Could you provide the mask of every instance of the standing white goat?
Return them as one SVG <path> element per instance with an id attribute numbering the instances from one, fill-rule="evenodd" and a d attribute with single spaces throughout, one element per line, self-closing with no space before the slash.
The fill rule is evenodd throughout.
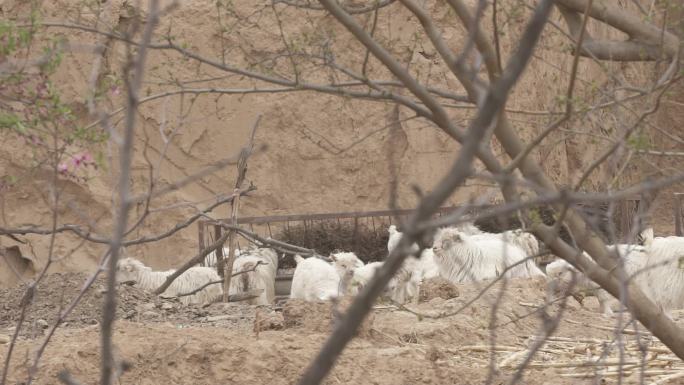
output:
<path id="1" fill-rule="evenodd" d="M 435 261 L 440 269 L 440 276 L 454 283 L 485 280 L 495 278 L 503 274 L 508 278 L 546 276 L 534 263 L 531 259 L 527 259 L 524 251 L 518 247 L 506 242 L 499 235 L 484 236 L 469 236 L 455 228 L 442 228 L 436 232 L 434 245 Z"/>
<path id="2" fill-rule="evenodd" d="M 158 271 L 154 271 L 149 267 L 145 266 L 142 262 L 132 258 L 124 258 L 118 261 L 116 275 L 117 282 L 122 282 L 133 281 L 142 289 L 146 291 L 152 291 L 161 286 L 169 275 L 173 274 L 176 270 Z M 213 268 L 195 266 L 190 268 L 174 280 L 168 288 L 162 294 L 165 296 L 175 296 L 193 291 L 207 283 L 221 279 Z M 184 304 L 199 304 L 210 303 L 218 299 L 222 294 L 222 289 L 220 284 L 214 284 L 206 287 L 193 295 L 180 297 L 180 301 Z"/>
<path id="3" fill-rule="evenodd" d="M 247 303 L 257 305 L 267 305 L 272 304 L 275 298 L 275 281 L 278 264 L 278 257 L 275 251 L 269 248 L 258 248 L 244 253 L 235 259 L 233 266 L 233 274 L 242 271 L 253 270 L 246 273 L 241 274 L 232 278 L 230 283 L 229 294 L 235 294 L 252 290 L 262 289 L 263 291 L 260 296 L 246 301 Z"/>

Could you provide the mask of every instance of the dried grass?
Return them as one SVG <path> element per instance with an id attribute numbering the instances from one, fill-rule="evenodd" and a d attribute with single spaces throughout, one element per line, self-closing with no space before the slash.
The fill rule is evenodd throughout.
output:
<path id="1" fill-rule="evenodd" d="M 361 220 L 354 221 L 318 220 L 302 222 L 300 224 L 284 228 L 275 238 L 285 242 L 316 250 L 319 254 L 328 255 L 337 250 L 354 252 L 365 263 L 382 260 L 387 256 L 387 244 L 389 236 L 384 225 L 372 226 Z M 295 267 L 293 256 L 287 256 L 281 263 L 281 267 Z"/>

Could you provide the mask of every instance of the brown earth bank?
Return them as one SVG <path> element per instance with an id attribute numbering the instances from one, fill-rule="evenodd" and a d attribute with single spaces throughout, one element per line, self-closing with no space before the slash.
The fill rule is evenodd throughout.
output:
<path id="1" fill-rule="evenodd" d="M 397 205 L 412 209 L 418 201 L 413 186 L 428 192 L 446 172 L 459 146 L 430 124 L 420 119 L 408 120 L 410 112 L 402 107 L 399 117 L 407 119 L 393 137 L 387 129 L 393 105 L 306 92 L 249 95 L 200 96 L 191 100 L 177 95 L 144 103 L 139 111 L 132 181 L 134 194 L 143 194 L 149 186 L 150 165 L 144 155 L 155 165 L 155 186 L 165 187 L 240 149 L 258 113 L 263 115 L 256 137 L 257 144 L 268 146 L 250 159 L 248 177 L 259 189 L 243 200 L 239 215 L 268 215 L 373 210 L 388 208 L 392 167 L 398 175 Z M 289 63 L 276 60 L 286 51 L 278 26 L 281 21 L 288 39 L 309 41 L 328 29 L 332 46 L 345 53 L 336 57 L 344 65 L 359 65 L 364 51 L 343 28 L 323 13 L 277 5 L 279 19 L 275 18 L 270 2 L 228 2 L 224 9 L 209 1 L 186 0 L 163 18 L 154 38 L 164 40 L 167 30 L 180 38 L 186 47 L 216 61 L 226 56 L 235 66 L 287 73 Z M 571 68 L 566 36 L 552 28 L 546 28 L 538 50 L 509 99 L 511 120 L 526 142 L 542 131 L 558 108 L 558 96 L 566 94 L 567 75 Z M 554 133 L 543 142 L 535 154 L 554 181 L 569 184 L 599 156 L 606 142 L 594 139 L 599 132 L 608 136 L 637 119 L 635 111 L 650 108 L 650 98 L 640 99 L 573 119 L 566 128 L 574 134 Z M 79 47 L 107 43 L 105 53 L 67 52 L 51 79 L 81 125 L 89 125 L 97 118 L 88 114 L 84 97 L 90 93 L 92 76 L 120 80 L 126 55 L 124 45 L 78 29 L 52 27 L 39 30 L 37 47 L 55 37 Z M 0 199 L 0 224 L 9 228 L 30 224 L 49 228 L 51 212 L 47 193 L 51 170 L 33 166 L 39 161 L 28 144 L 8 132 L 0 143 L 0 169 L 17 183 L 3 187 Z M 59 224 L 74 223 L 91 226 L 106 237 L 112 221 L 111 196 L 117 182 L 117 158 L 109 143 L 88 146 L 90 152 L 103 155 L 106 167 L 85 170 L 81 176 L 88 182 L 60 180 Z M 419 80 L 459 93 L 462 89 L 447 69 L 417 52 L 433 51 L 417 20 L 403 7 L 396 3 L 380 11 L 376 33 Z M 42 2 L 37 8 L 23 1 L 4 1 L 0 7 L 2 18 L 21 25 L 34 10 L 42 21 L 95 25 L 104 29 L 121 30 L 131 23 L 131 8 L 125 0 L 96 3 L 74 0 Z M 231 192 L 236 171 L 233 165 L 152 201 L 150 214 L 128 238 L 160 234 L 215 199 L 216 195 Z M 164 50 L 153 50 L 149 54 L 144 96 L 176 90 L 175 86 L 231 88 L 270 87 L 189 61 L 186 57 Z M 610 89 L 614 70 L 628 83 L 648 89 L 653 74 L 649 63 L 598 63 L 581 58 L 576 96 L 589 104 L 607 101 L 599 90 Z M 197 250 L 197 228 L 193 225 L 160 242 L 130 247 L 128 251 L 156 269 L 177 266 Z M 665 97 L 655 123 L 643 128 L 653 148 L 681 152 L 681 85 L 675 86 Z M 57 261 L 49 271 L 91 271 L 105 246 L 87 243 L 67 233 L 55 238 L 53 253 Z M 633 156 L 614 187 L 625 187 L 649 175 L 668 174 L 681 169 L 681 158 Z M 502 1 L 499 43 L 505 60 L 515 48 L 529 11 L 517 1 Z M 438 2 L 427 1 L 425 7 L 443 31 L 446 42 L 457 50 L 467 41 L 454 16 Z M 24 245 L 0 236 L 1 247 L 16 245 L 39 266 L 46 264 L 50 238 L 42 236 L 28 236 Z M 665 191 L 656 203 L 655 225 L 659 234 L 672 234 L 672 193 L 681 190 L 681 185 Z M 481 181 L 470 181 L 447 201 L 447 205 L 462 204 L 472 197 L 498 197 L 497 188 Z M 617 32 L 592 21 L 586 26 L 595 39 L 618 37 Z M 472 108 L 456 108 L 448 110 L 454 121 L 464 125 L 472 118 Z M 109 96 L 101 107 L 110 112 L 124 105 L 122 96 Z M 590 177 L 586 189 L 590 191 L 609 178 L 598 170 Z M 379 78 L 391 78 L 373 58 L 368 71 Z M 223 205 L 209 215 L 216 218 L 228 217 L 231 208 Z M 327 73 L 313 70 L 305 76 L 312 81 L 327 79 Z M 131 214 L 132 222 L 144 214 L 145 205 L 136 205 Z M 116 113 L 111 123 L 120 127 L 121 114 Z M 638 13 L 636 6 L 628 1 L 623 6 Z M 556 10 L 550 19 L 561 20 Z M 491 18 L 484 15 L 485 28 Z M 388 147 L 397 153 L 389 157 Z M 231 34 L 224 33 L 230 24 Z"/>
<path id="2" fill-rule="evenodd" d="M 120 379 L 120 384 L 294 384 L 316 354 L 348 300 L 340 304 L 287 301 L 281 309 L 234 304 L 215 304 L 205 307 L 183 307 L 176 303 L 153 298 L 130 287 L 121 287 L 118 293 L 120 306 L 114 334 L 117 360 L 131 365 Z M 543 305 L 545 296 L 544 282 L 531 280 L 514 280 L 507 283 L 492 322 L 492 310 L 503 286 L 497 283 L 472 305 L 463 308 L 479 294 L 486 283 L 454 286 L 447 300 L 431 293 L 429 300 L 408 308 L 422 316 L 384 304 L 377 305 L 326 380 L 325 384 L 483 384 L 490 374 L 489 364 L 492 359 L 500 366 L 492 375 L 494 385 L 507 383 L 539 332 L 541 323 L 537 306 Z M 592 377 L 593 369 L 578 368 L 579 364 L 589 359 L 596 360 L 604 352 L 606 362 L 615 362 L 617 351 L 614 327 L 618 319 L 598 315 L 596 302 L 586 299 L 583 307 L 570 298 L 558 329 L 535 357 L 520 383 L 532 385 L 613 383 L 616 378 L 608 374 L 602 379 Z M 82 383 L 95 383 L 99 377 L 99 326 L 90 320 L 99 318 L 101 295 L 96 283 L 94 290 L 54 336 L 41 359 L 35 384 L 55 384 L 59 372 L 67 370 Z M 43 282 L 44 288 L 37 292 L 32 307 L 35 317 L 43 317 L 49 325 L 61 304 L 75 293 L 85 277 L 72 274 Z M 21 333 L 12 358 L 9 383 L 20 383 L 26 379 L 28 363 L 33 361 L 36 349 L 44 340 L 44 325 L 34 325 L 30 333 Z M 682 363 L 656 340 L 644 333 L 639 341 L 650 351 L 646 363 L 647 379 L 653 380 L 684 369 Z M 5 304 L 0 326 L 0 363 L 4 360 L 18 314 L 16 301 L 24 290 L 18 287 L 0 292 L 0 303 Z M 633 324 L 628 324 L 622 340 L 627 362 L 632 363 L 641 358 Z M 637 371 L 632 366 L 624 383 L 638 383 Z M 546 311 L 549 316 L 556 317 L 560 305 L 552 305 Z M 444 283 L 436 282 L 433 286 L 438 294 L 445 292 Z M 496 344 L 496 353 L 492 358 L 489 347 L 494 340 Z M 589 373 L 590 378 L 576 378 L 583 373 Z M 684 321 L 677 313 L 678 324 Z"/>

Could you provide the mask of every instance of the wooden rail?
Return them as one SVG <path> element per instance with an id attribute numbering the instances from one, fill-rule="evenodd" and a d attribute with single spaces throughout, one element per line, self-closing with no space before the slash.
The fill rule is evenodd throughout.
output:
<path id="1" fill-rule="evenodd" d="M 674 209 L 675 231 L 675 236 L 684 236 L 684 193 L 674 193 Z"/>
<path id="2" fill-rule="evenodd" d="M 286 215 L 242 217 L 238 219 L 238 224 L 264 224 L 274 222 L 305 221 L 315 220 L 338 219 L 361 218 L 372 217 L 395 216 L 403 216 L 411 214 L 416 209 L 402 209 L 398 210 L 386 210 L 366 211 L 344 212 L 325 213 L 313 214 L 302 214 Z M 452 212 L 462 208 L 459 206 L 453 207 L 441 207 L 437 212 L 441 214 Z M 226 220 L 200 220 L 209 225 L 225 221 Z"/>

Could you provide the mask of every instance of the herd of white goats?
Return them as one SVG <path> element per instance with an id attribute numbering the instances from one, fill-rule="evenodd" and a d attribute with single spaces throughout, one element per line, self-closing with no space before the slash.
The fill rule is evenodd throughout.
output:
<path id="1" fill-rule="evenodd" d="M 439 229 L 435 234 L 433 248 L 424 249 L 422 253 L 408 258 L 386 287 L 384 295 L 399 303 L 417 301 L 421 283 L 426 279 L 440 276 L 453 283 L 480 281 L 493 279 L 502 275 L 511 278 L 544 277 L 557 285 L 570 282 L 574 273 L 580 275 L 575 290 L 592 293 L 598 298 L 603 314 L 610 315 L 617 300 L 561 259 L 546 266 L 546 274 L 537 266 L 532 257 L 539 253 L 539 244 L 534 236 L 518 229 L 501 233 L 485 233 L 470 224 Z M 642 233 L 643 245 L 623 244 L 609 246 L 609 250 L 618 253 L 632 284 L 637 284 L 647 296 L 665 310 L 684 308 L 684 237 L 654 237 L 651 228 Z M 336 297 L 357 294 L 362 287 L 370 281 L 383 262 L 363 263 L 353 252 L 339 252 L 330 255 L 330 262 L 317 257 L 305 258 L 295 255 L 297 266 L 293 275 L 290 298 L 297 298 L 309 301 L 324 301 Z M 230 295 L 261 289 L 261 296 L 249 300 L 251 304 L 272 304 L 275 298 L 275 281 L 279 257 L 271 248 L 254 248 L 242 252 L 235 258 L 233 272 L 250 271 L 231 278 Z M 153 290 L 159 287 L 174 270 L 156 272 L 136 259 L 124 257 L 117 265 L 117 278 L 118 282 L 132 281 L 144 290 Z M 169 297 L 191 292 L 211 282 L 220 280 L 215 268 L 216 253 L 207 255 L 208 266 L 196 266 L 189 269 L 176 279 L 162 295 Z M 222 284 L 211 284 L 192 295 L 179 297 L 183 303 L 207 303 L 217 300 L 222 294 Z M 398 244 L 402 235 L 393 224 L 388 230 L 390 235 L 387 247 L 390 253 Z M 415 255 L 419 249 L 415 243 L 411 248 Z"/>

